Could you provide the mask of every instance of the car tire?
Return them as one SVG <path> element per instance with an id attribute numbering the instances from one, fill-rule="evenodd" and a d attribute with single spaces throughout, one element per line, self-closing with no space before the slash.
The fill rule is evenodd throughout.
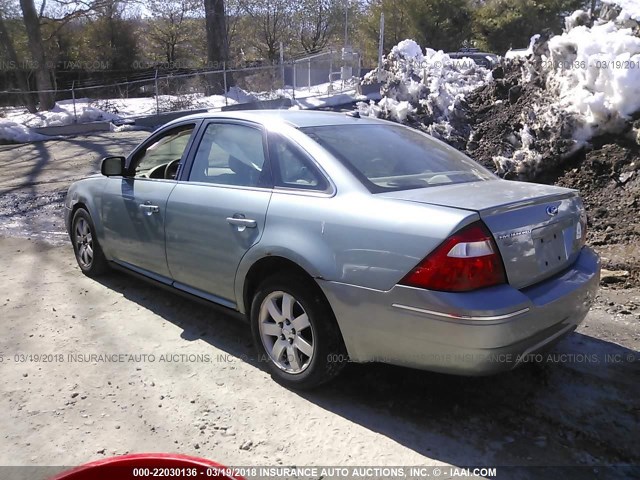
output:
<path id="1" fill-rule="evenodd" d="M 78 265 L 84 274 L 91 277 L 97 276 L 104 273 L 109 270 L 108 263 L 99 244 L 95 230 L 94 224 L 88 211 L 83 208 L 79 208 L 74 214 L 72 219 L 70 235 L 75 255 Z"/>
<path id="2" fill-rule="evenodd" d="M 347 362 L 347 354 L 339 328 L 331 308 L 318 286 L 311 279 L 295 274 L 288 275 L 276 274 L 266 279 L 258 286 L 252 301 L 250 316 L 253 339 L 261 361 L 265 362 L 274 380 L 287 387 L 297 389 L 307 389 L 316 387 L 333 379 L 343 368 Z"/>

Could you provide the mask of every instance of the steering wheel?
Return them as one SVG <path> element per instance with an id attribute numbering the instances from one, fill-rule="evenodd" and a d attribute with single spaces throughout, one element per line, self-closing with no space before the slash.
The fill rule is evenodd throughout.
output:
<path id="1" fill-rule="evenodd" d="M 163 179 L 167 164 L 162 164 L 157 166 L 156 166 L 151 169 L 147 172 L 147 178 L 154 179 Z"/>
<path id="2" fill-rule="evenodd" d="M 177 159 L 172 161 L 167 164 L 164 171 L 164 178 L 167 179 L 171 179 L 171 180 L 175 179 L 178 169 L 180 160 L 182 160 L 179 158 Z"/>

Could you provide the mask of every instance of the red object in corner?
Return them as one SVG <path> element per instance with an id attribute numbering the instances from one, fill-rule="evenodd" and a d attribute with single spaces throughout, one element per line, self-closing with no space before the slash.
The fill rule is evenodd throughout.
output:
<path id="1" fill-rule="evenodd" d="M 242 476 L 236 475 L 233 468 L 224 466 L 211 460 L 179 454 L 155 453 L 139 453 L 106 458 L 76 467 L 68 471 L 61 473 L 48 480 L 140 480 L 158 477 L 167 480 L 209 479 L 246 480 Z"/>

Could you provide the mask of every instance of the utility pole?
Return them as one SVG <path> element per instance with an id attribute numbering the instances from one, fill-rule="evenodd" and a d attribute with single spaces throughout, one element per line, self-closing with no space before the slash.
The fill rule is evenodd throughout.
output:
<path id="1" fill-rule="evenodd" d="M 349 0 L 345 0 L 345 33 L 344 31 L 345 42 L 344 44 L 345 50 L 348 46 L 348 16 L 349 4 Z"/>
<path id="2" fill-rule="evenodd" d="M 343 87 L 344 83 L 353 76 L 353 69 L 352 65 L 353 59 L 353 53 L 351 48 L 348 42 L 348 20 L 349 0 L 345 0 L 345 41 L 344 46 L 342 50 L 342 58 L 341 77 Z"/>
<path id="3" fill-rule="evenodd" d="M 379 48 L 378 49 L 378 67 L 377 76 L 378 82 L 381 82 L 382 60 L 383 53 L 384 37 L 384 13 L 381 13 L 380 22 Z"/>

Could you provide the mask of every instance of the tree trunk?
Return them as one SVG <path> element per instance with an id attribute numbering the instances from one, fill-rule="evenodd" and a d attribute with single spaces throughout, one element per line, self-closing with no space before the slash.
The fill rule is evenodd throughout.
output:
<path id="1" fill-rule="evenodd" d="M 228 61 L 229 57 L 224 0 L 204 0 L 206 24 L 207 52 L 208 68 L 215 69 L 222 69 L 222 62 Z M 215 93 L 220 93 L 224 92 L 224 84 L 222 74 L 211 74 L 209 80 L 209 84 Z M 231 75 L 227 73 L 227 88 L 231 83 Z"/>
<path id="2" fill-rule="evenodd" d="M 40 28 L 40 21 L 33 0 L 20 0 L 20 4 L 22 9 L 24 22 L 26 28 L 30 53 L 35 64 L 36 80 L 37 85 L 40 110 L 51 110 L 55 105 L 55 97 L 52 91 L 53 89 L 51 74 L 47 64 Z"/>
<path id="3" fill-rule="evenodd" d="M 36 113 L 37 111 L 35 99 L 32 94 L 28 93 L 31 89 L 29 85 L 28 78 L 19 62 L 17 54 L 15 50 L 14 45 L 6 27 L 3 19 L 0 15 L 0 44 L 4 45 L 8 57 L 15 70 L 15 77 L 18 84 L 17 86 L 24 92 L 20 95 L 20 99 L 26 108 L 32 113 Z"/>

